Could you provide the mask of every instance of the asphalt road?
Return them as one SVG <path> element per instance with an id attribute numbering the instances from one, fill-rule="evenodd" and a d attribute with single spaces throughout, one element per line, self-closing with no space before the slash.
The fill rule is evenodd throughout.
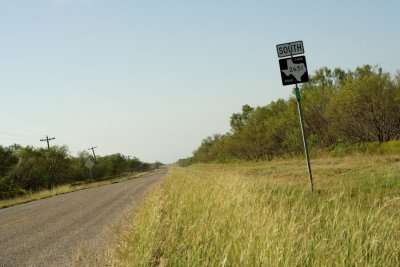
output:
<path id="1" fill-rule="evenodd" d="M 137 199 L 141 196 L 166 174 L 167 169 L 160 169 L 145 176 L 124 182 L 70 193 L 28 203 L 0 210 L 0 266 L 75 266 L 77 255 L 82 248 L 89 255 L 100 253 L 109 242 L 112 227 L 118 227 L 123 216 L 134 206 Z"/>

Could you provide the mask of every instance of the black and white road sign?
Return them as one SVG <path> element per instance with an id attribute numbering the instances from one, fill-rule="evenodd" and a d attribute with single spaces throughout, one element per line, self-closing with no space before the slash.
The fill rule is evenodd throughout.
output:
<path id="1" fill-rule="evenodd" d="M 288 85 L 307 82 L 309 81 L 305 56 L 299 56 L 297 57 L 287 58 L 279 60 L 282 82 L 283 85 Z"/>
<path id="2" fill-rule="evenodd" d="M 277 49 L 277 53 L 279 58 L 293 56 L 293 55 L 304 54 L 304 49 L 303 42 L 301 41 L 298 41 L 294 42 L 286 43 L 282 44 L 278 44 L 276 47 Z"/>

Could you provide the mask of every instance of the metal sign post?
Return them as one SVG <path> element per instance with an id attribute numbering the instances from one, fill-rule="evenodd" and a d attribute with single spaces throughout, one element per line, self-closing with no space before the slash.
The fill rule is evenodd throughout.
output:
<path id="1" fill-rule="evenodd" d="M 92 172 L 91 170 L 94 165 L 94 162 L 89 159 L 85 162 L 85 166 L 89 169 L 90 173 L 90 177 L 91 181 L 93 181 Z"/>
<path id="2" fill-rule="evenodd" d="M 90 167 L 89 169 L 90 173 L 90 177 L 91 181 L 93 181 L 92 172 Z"/>
<path id="3" fill-rule="evenodd" d="M 300 91 L 299 90 L 298 83 L 309 82 L 308 74 L 305 56 L 301 56 L 293 57 L 293 55 L 302 54 L 304 53 L 304 47 L 302 41 L 295 42 L 276 45 L 279 58 L 284 57 L 290 57 L 288 58 L 280 59 L 279 62 L 281 74 L 282 82 L 283 85 L 290 85 L 295 84 L 295 90 L 302 134 L 304 147 L 305 152 L 310 183 L 312 192 L 314 192 L 314 186 L 313 181 L 310 161 L 308 148 L 307 144 L 307 140 L 304 127 L 303 115 L 301 105 Z"/>
<path id="4" fill-rule="evenodd" d="M 296 94 L 297 104 L 300 120 L 301 129 L 302 133 L 303 141 L 306 157 L 307 165 L 308 169 L 309 179 L 311 187 L 312 192 L 314 192 L 314 187 L 312 173 L 308 149 L 307 140 L 304 128 L 303 115 L 302 111 L 301 104 L 300 92 L 297 83 L 296 85 Z"/>

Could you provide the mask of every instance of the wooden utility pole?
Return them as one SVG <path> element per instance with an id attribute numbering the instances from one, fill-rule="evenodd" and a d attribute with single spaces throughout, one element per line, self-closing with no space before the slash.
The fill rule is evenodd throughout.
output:
<path id="1" fill-rule="evenodd" d="M 50 141 L 55 139 L 55 137 L 49 138 L 46 134 L 46 138 L 42 139 L 39 140 L 42 141 L 46 141 L 47 142 L 48 150 L 50 150 L 50 146 L 49 143 Z"/>
<path id="2" fill-rule="evenodd" d="M 55 184 L 53 184 L 55 177 L 54 169 L 54 165 L 55 163 L 53 159 L 52 161 L 50 150 L 50 146 L 49 144 L 51 140 L 55 140 L 55 137 L 49 138 L 46 134 L 46 138 L 40 139 L 40 141 L 46 141 L 48 149 L 47 158 L 49 162 L 49 182 L 48 187 L 50 188 Z"/>
<path id="3" fill-rule="evenodd" d="M 92 150 L 93 155 L 94 157 L 95 162 L 96 160 L 96 156 L 94 150 L 94 149 L 98 147 L 92 147 L 87 150 Z"/>

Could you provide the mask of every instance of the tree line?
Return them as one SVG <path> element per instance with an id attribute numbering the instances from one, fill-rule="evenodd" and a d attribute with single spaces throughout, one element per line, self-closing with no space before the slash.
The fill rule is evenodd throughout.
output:
<path id="1" fill-rule="evenodd" d="M 324 67 L 318 70 L 310 77 L 310 81 L 301 85 L 300 89 L 306 132 L 308 136 L 309 145 L 313 151 L 330 151 L 335 152 L 354 149 L 377 152 L 384 149 L 400 152 L 400 72 L 393 78 L 381 68 L 365 65 L 356 69 L 345 71 L 339 68 L 331 69 Z M 230 132 L 223 134 L 218 134 L 205 138 L 192 157 L 178 160 L 183 165 L 199 162 L 223 162 L 237 159 L 242 160 L 260 160 L 271 159 L 278 156 L 290 157 L 300 155 L 303 150 L 296 98 L 293 96 L 286 100 L 281 99 L 272 102 L 265 106 L 253 107 L 244 104 L 240 113 L 234 113 L 230 118 Z"/>
<path id="2" fill-rule="evenodd" d="M 105 156 L 97 156 L 95 160 L 87 151 L 79 152 L 76 157 L 70 155 L 67 146 L 54 146 L 49 149 L 37 148 L 30 146 L 23 147 L 19 145 L 14 145 L 6 147 L 0 145 L 0 199 L 14 197 L 25 193 L 25 191 L 38 191 L 44 189 L 49 189 L 59 185 L 84 182 L 90 179 L 89 169 L 85 165 L 88 159 L 92 160 L 95 163 L 92 169 L 92 175 L 94 180 L 98 181 L 113 178 L 122 174 L 133 172 L 142 172 L 151 170 L 159 167 L 162 164 L 158 162 L 152 164 L 143 162 L 136 157 L 130 158 L 119 153 Z"/>

